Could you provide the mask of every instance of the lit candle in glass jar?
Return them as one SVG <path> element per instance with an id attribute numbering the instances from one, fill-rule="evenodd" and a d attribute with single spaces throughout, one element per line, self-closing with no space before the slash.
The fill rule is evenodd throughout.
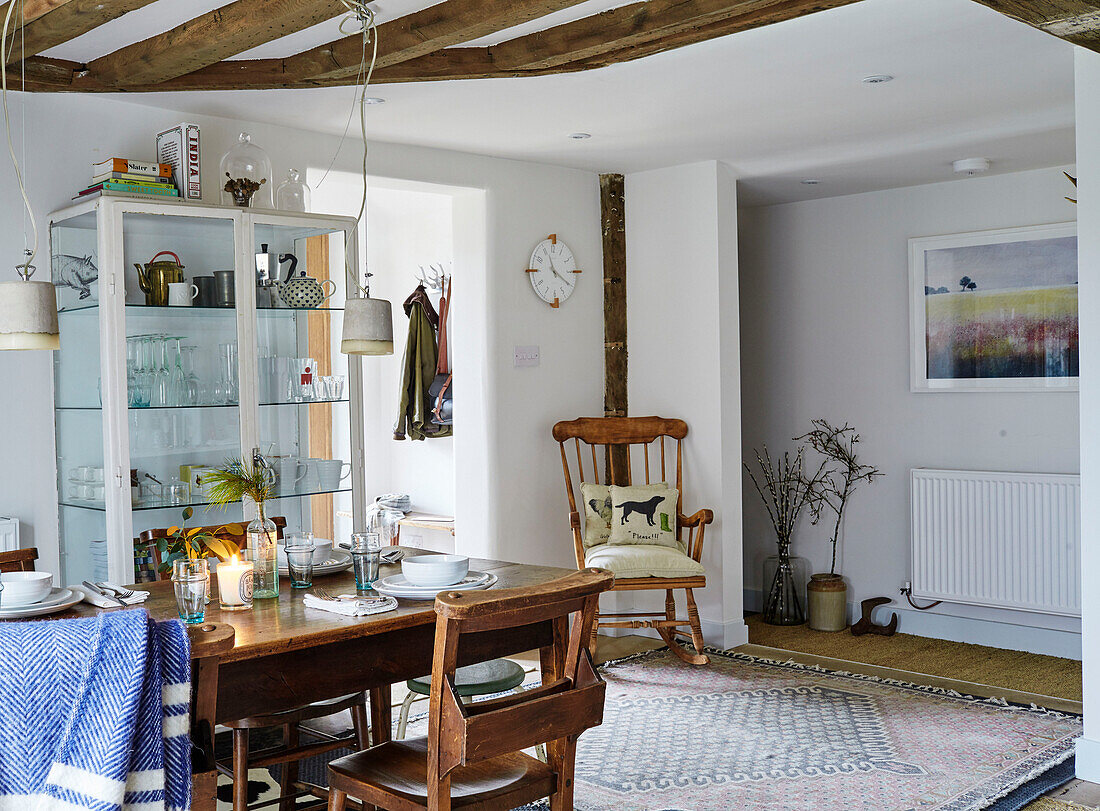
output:
<path id="1" fill-rule="evenodd" d="M 216 570 L 218 581 L 220 607 L 224 610 L 244 610 L 252 607 L 253 591 L 253 565 L 246 550 L 242 550 L 241 556 L 246 560 L 239 560 L 237 555 L 232 556 L 230 560 L 219 563 Z"/>

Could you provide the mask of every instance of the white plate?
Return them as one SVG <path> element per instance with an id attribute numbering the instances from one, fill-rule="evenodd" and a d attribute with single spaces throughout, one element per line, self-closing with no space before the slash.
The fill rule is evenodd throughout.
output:
<path id="1" fill-rule="evenodd" d="M 491 573 L 471 572 L 464 580 L 457 584 L 439 587 L 416 587 L 408 585 L 403 575 L 395 575 L 383 578 L 373 584 L 373 589 L 379 593 L 389 596 L 411 599 L 426 600 L 434 599 L 437 594 L 446 591 L 480 590 L 489 588 L 497 582 L 497 576 Z M 406 584 L 402 586 L 397 584 L 398 578 Z"/>
<path id="2" fill-rule="evenodd" d="M 345 571 L 352 566 L 352 558 L 350 553 L 339 549 L 334 549 L 328 562 L 319 565 L 315 564 L 313 568 L 313 576 L 324 575 Z M 289 576 L 289 570 L 286 566 L 280 565 L 279 568 L 280 575 Z"/>
<path id="3" fill-rule="evenodd" d="M 421 591 L 435 593 L 443 589 L 466 589 L 475 588 L 483 583 L 492 576 L 486 572 L 470 571 L 463 579 L 454 584 L 439 586 L 427 586 L 415 584 L 409 581 L 403 572 L 383 578 L 381 582 L 388 587 L 409 591 Z"/>
<path id="4" fill-rule="evenodd" d="M 4 608 L 2 594 L 0 594 L 0 618 L 6 619 L 39 616 L 64 611 L 81 601 L 84 595 L 79 592 L 65 588 L 53 588 L 48 596 L 39 602 L 23 606 Z"/>

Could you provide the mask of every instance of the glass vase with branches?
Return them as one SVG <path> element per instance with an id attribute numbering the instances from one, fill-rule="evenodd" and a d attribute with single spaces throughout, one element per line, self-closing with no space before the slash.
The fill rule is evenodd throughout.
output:
<path id="1" fill-rule="evenodd" d="M 799 446 L 793 455 L 788 451 L 773 460 L 766 446 L 756 453 L 756 472 L 748 463 L 744 465 L 750 479 L 763 502 L 776 537 L 778 557 L 774 572 L 766 576 L 763 610 L 765 621 L 775 624 L 799 624 L 805 621 L 805 608 L 798 594 L 803 585 L 792 568 L 790 549 L 795 530 L 804 512 L 808 510 L 813 523 L 817 523 L 821 508 L 822 479 L 827 475 L 824 461 L 816 470 L 809 471 L 806 464 L 804 446 Z"/>
<path id="2" fill-rule="evenodd" d="M 795 441 L 808 443 L 814 450 L 825 458 L 826 472 L 817 482 L 819 509 L 827 508 L 836 516 L 830 540 L 832 551 L 829 575 L 836 575 L 837 552 L 845 509 L 849 499 L 860 484 L 872 482 L 883 474 L 878 468 L 859 462 L 857 447 L 861 440 L 860 435 L 846 421 L 842 427 L 834 426 L 824 419 L 813 419 L 812 430 L 802 436 L 796 437 Z"/>

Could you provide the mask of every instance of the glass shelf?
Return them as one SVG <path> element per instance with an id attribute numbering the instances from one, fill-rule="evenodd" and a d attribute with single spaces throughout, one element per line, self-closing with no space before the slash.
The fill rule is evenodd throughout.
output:
<path id="1" fill-rule="evenodd" d="M 128 408 L 128 412 L 179 411 L 212 409 L 239 408 L 238 402 L 228 404 L 207 404 L 172 406 L 155 406 L 133 407 Z M 274 407 L 320 405 L 351 402 L 348 396 L 340 399 L 330 400 L 318 400 L 295 402 L 263 402 L 258 405 L 264 407 Z M 103 406 L 55 406 L 55 411 L 101 411 Z"/>
<path id="2" fill-rule="evenodd" d="M 137 303 L 127 303 L 124 308 L 129 312 L 150 314 L 154 312 L 159 314 L 192 315 L 215 315 L 236 314 L 236 307 L 207 306 L 199 306 L 195 305 L 179 307 L 150 305 Z M 311 313 L 342 312 L 343 307 L 293 308 L 284 306 L 256 308 L 258 313 L 269 314 L 306 312 Z M 63 308 L 58 311 L 60 315 L 98 310 L 99 300 L 94 300 Z"/>
<path id="3" fill-rule="evenodd" d="M 177 504 L 166 503 L 138 504 L 131 507 L 135 511 L 144 511 L 170 509 L 177 508 L 182 510 L 188 507 L 212 506 L 213 502 L 200 500 Z M 278 493 L 268 500 L 271 501 L 351 492 L 351 487 L 339 489 Z M 60 506 L 102 512 L 106 511 L 105 504 L 100 501 L 90 501 L 71 499 L 63 499 L 58 502 Z"/>

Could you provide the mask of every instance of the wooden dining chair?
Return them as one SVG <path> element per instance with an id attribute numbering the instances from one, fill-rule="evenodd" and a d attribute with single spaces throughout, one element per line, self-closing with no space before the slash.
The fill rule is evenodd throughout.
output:
<path id="1" fill-rule="evenodd" d="M 36 548 L 19 549 L 10 551 L 0 552 L 0 573 L 5 572 L 35 571 L 35 561 L 38 557 L 38 552 Z"/>
<path id="2" fill-rule="evenodd" d="M 298 799 L 307 796 L 325 797 L 326 793 L 322 787 L 298 782 L 298 764 L 303 760 L 341 748 L 361 749 L 369 745 L 368 703 L 389 702 L 389 690 L 380 689 L 369 694 L 356 693 L 310 704 L 277 714 L 254 716 L 222 723 L 232 731 L 233 743 L 231 758 L 216 763 L 217 770 L 233 778 L 233 811 L 246 811 L 249 807 L 247 799 L 248 769 L 281 765 L 279 806 L 282 811 L 303 811 L 324 807 L 324 801 L 299 807 L 295 805 Z M 350 710 L 353 730 L 343 735 L 332 735 L 308 726 L 309 722 Z M 156 542 L 171 535 L 170 528 L 153 528 L 142 531 L 134 543 L 150 548 L 157 568 L 162 560 Z M 255 730 L 282 728 L 283 743 L 250 752 L 250 737 Z M 216 537 L 232 541 L 243 547 L 247 536 L 227 530 L 227 523 L 200 528 Z M 281 539 L 288 522 L 284 516 L 271 517 L 277 529 L 277 538 Z M 300 741 L 303 733 L 314 741 L 304 744 Z M 161 579 L 170 579 L 170 573 L 161 573 Z M 275 801 L 264 801 L 265 806 Z"/>
<path id="3" fill-rule="evenodd" d="M 593 623 L 591 647 L 595 648 L 598 627 L 654 628 L 677 657 L 690 664 L 703 665 L 709 661 L 704 652 L 701 624 L 693 590 L 706 586 L 705 571 L 701 563 L 705 527 L 713 521 L 713 511 L 704 508 L 689 516 L 683 514 L 684 483 L 682 443 L 689 430 L 684 420 L 652 417 L 583 418 L 558 422 L 551 431 L 559 445 L 569 506 L 577 567 L 600 566 L 616 574 L 612 591 L 665 591 L 665 611 L 657 612 L 598 613 Z M 661 546 L 597 543 L 585 542 L 586 523 L 581 492 L 583 483 L 631 486 L 642 476 L 646 485 L 667 481 L 673 463 L 677 493 L 675 536 L 679 549 Z M 678 627 L 689 626 L 695 654 L 688 652 L 676 638 Z M 687 619 L 677 619 L 674 590 L 685 591 Z M 576 479 L 571 471 L 570 455 L 575 456 Z"/>
<path id="4" fill-rule="evenodd" d="M 590 568 L 543 585 L 495 591 L 441 592 L 434 603 L 437 616 L 427 737 L 387 742 L 329 763 L 329 811 L 344 811 L 348 796 L 388 811 L 469 809 L 506 810 L 549 796 L 552 811 L 572 809 L 577 738 L 583 731 L 602 723 L 605 685 L 595 669 L 587 647 L 599 595 L 611 586 L 611 573 Z M 506 636 L 515 628 L 536 623 L 551 623 L 552 642 L 540 650 L 544 684 L 521 693 L 465 705 L 454 682 L 460 656 L 470 637 Z M 521 751 L 542 743 L 549 743 L 548 764 Z"/>

